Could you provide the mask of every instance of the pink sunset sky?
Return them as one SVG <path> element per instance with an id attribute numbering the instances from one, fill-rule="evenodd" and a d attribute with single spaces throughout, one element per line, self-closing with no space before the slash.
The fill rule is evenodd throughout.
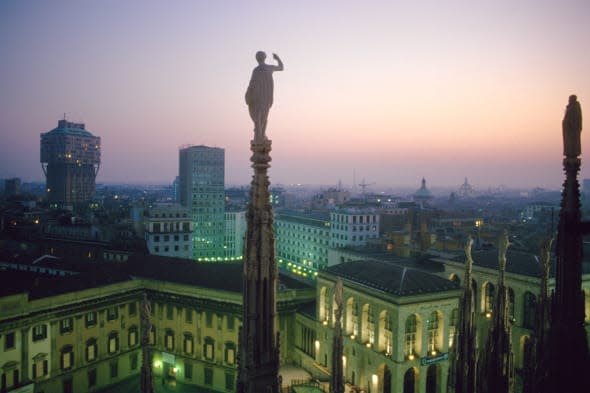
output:
<path id="1" fill-rule="evenodd" d="M 107 0 L 95 1 L 0 1 L 0 178 L 21 177 L 24 181 L 43 180 L 39 159 L 39 134 L 54 129 L 65 111 L 70 121 L 84 122 L 89 131 L 102 138 L 102 165 L 96 182 L 170 183 L 178 173 L 178 148 L 186 143 L 222 147 L 226 150 L 226 184 L 247 184 L 251 177 L 249 144 L 253 127 L 243 98 L 258 49 L 278 53 L 285 63 L 285 72 L 275 73 L 275 102 L 270 114 L 267 133 L 273 141 L 271 177 L 272 183 L 338 184 L 351 185 L 353 179 L 376 183 L 374 190 L 391 186 L 418 186 L 423 176 L 432 187 L 460 185 L 466 176 L 478 188 L 498 186 L 559 188 L 563 180 L 561 122 L 569 94 L 577 94 L 584 113 L 590 110 L 590 1 L 568 1 L 453 1 L 129 1 Z M 582 132 L 582 176 L 590 177 L 589 131 Z"/>

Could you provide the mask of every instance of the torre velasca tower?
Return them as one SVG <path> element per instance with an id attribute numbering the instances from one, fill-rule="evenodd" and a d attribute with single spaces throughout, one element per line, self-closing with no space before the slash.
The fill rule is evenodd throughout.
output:
<path id="1" fill-rule="evenodd" d="M 49 202 L 56 207 L 73 206 L 90 200 L 95 192 L 96 178 L 100 164 L 100 137 L 96 137 L 86 130 L 84 124 L 70 122 L 64 119 L 58 121 L 58 127 L 46 133 L 41 133 L 40 159 L 46 178 L 46 189 Z"/>
<path id="2" fill-rule="evenodd" d="M 224 149 L 199 145 L 181 148 L 179 152 L 179 189 L 180 203 L 189 209 L 193 226 L 193 259 L 201 261 L 219 261 L 223 259 L 224 253 L 225 220 L 224 195 Z"/>

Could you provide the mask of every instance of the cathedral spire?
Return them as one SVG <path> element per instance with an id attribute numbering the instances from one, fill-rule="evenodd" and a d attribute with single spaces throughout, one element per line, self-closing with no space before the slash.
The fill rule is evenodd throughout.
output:
<path id="1" fill-rule="evenodd" d="M 273 218 L 269 195 L 269 180 L 267 174 L 270 160 L 271 140 L 259 138 L 252 141 L 251 148 L 253 154 L 251 158 L 254 173 L 251 184 L 250 197 L 247 213 L 247 227 L 243 273 L 243 317 L 240 335 L 238 393 L 278 393 L 279 389 L 278 373 L 279 363 L 279 335 L 275 328 L 276 308 L 276 290 L 278 274 L 275 260 Z"/>
<path id="2" fill-rule="evenodd" d="M 555 277 L 556 285 L 552 303 L 551 322 L 547 346 L 549 363 L 547 368 L 548 374 L 547 382 L 543 387 L 543 392 L 570 391 L 590 391 L 590 380 L 587 375 L 590 365 L 587 336 L 584 327 L 584 299 L 581 285 L 582 275 L 583 235 L 589 233 L 589 222 L 581 222 L 580 196 L 578 177 L 580 166 L 582 118 L 581 108 L 576 96 L 572 95 L 569 99 L 562 125 L 564 148 L 563 168 L 566 176 L 563 186 L 556 249 L 556 268 Z"/>
<path id="3" fill-rule="evenodd" d="M 472 271 L 473 261 L 471 253 L 473 239 L 470 235 L 466 242 L 464 250 L 466 258 L 465 267 L 464 292 L 460 299 L 459 310 L 459 319 L 451 350 L 447 393 L 475 393 L 476 384 L 476 368 L 477 364 L 476 341 L 476 331 L 474 297 L 472 282 Z"/>
<path id="4" fill-rule="evenodd" d="M 495 307 L 494 318 L 489 330 L 486 345 L 479 365 L 480 367 L 478 382 L 478 393 L 510 393 L 514 392 L 514 355 L 512 351 L 511 330 L 511 324 L 509 318 L 509 304 L 508 291 L 505 285 L 506 253 L 509 245 L 508 236 L 506 230 L 500 237 L 498 243 L 498 257 L 499 267 L 498 290 Z"/>
<path id="5" fill-rule="evenodd" d="M 343 303 L 343 287 L 342 280 L 338 276 L 335 286 L 335 293 L 334 297 L 336 306 L 335 313 L 333 339 L 332 366 L 332 371 L 330 389 L 330 393 L 344 393 L 343 362 L 343 345 L 342 322 L 341 320 Z"/>
<path id="6" fill-rule="evenodd" d="M 141 304 L 141 311 L 140 311 L 142 335 L 141 343 L 142 349 L 142 353 L 141 382 L 140 380 L 141 388 L 141 393 L 154 393 L 155 391 L 153 383 L 152 366 L 150 346 L 149 338 L 152 327 L 152 324 L 150 319 L 151 313 L 150 305 L 147 299 L 147 296 L 144 292 Z"/>

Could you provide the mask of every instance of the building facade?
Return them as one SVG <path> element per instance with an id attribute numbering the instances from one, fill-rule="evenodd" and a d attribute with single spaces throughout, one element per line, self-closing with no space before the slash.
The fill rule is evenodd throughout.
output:
<path id="1" fill-rule="evenodd" d="M 179 155 L 179 185 L 180 203 L 189 209 L 190 214 L 193 225 L 193 259 L 200 261 L 222 261 L 224 256 L 225 219 L 224 190 L 224 149 L 204 146 L 190 146 L 180 149 Z"/>
<path id="2" fill-rule="evenodd" d="M 308 214 L 296 212 L 283 211 L 275 214 L 276 254 L 279 268 L 284 269 L 307 278 L 315 278 L 318 271 L 324 269 L 328 264 L 328 251 L 330 244 L 330 218 L 328 214 Z"/>
<path id="3" fill-rule="evenodd" d="M 2 393 L 28 387 L 31 392 L 59 393 L 92 392 L 116 385 L 119 391 L 138 391 L 142 356 L 140 314 L 141 299 L 145 293 L 150 303 L 152 328 L 149 340 L 155 384 L 172 385 L 176 383 L 197 386 L 219 392 L 236 392 L 238 334 L 242 318 L 241 266 L 234 264 L 195 264 L 187 260 L 149 256 L 133 261 L 138 264 L 135 270 L 144 274 L 124 277 L 116 273 L 90 278 L 86 275 L 75 278 L 54 277 L 48 285 L 46 276 L 39 278 L 37 287 L 27 287 L 0 295 L 0 372 Z M 281 333 L 281 364 L 291 364 L 295 318 L 299 304 L 314 301 L 315 289 L 283 277 L 277 296 L 277 322 Z M 167 273 L 160 268 L 163 263 L 167 265 Z M 23 275 L 31 273 L 17 272 L 24 283 Z M 59 285 L 59 290 L 49 289 Z"/>
<path id="4" fill-rule="evenodd" d="M 189 216 L 188 209 L 177 204 L 159 204 L 150 208 L 145 211 L 145 219 L 144 223 L 146 244 L 150 254 L 183 258 L 191 258 L 193 254 L 192 251 L 192 222 Z"/>
<path id="5" fill-rule="evenodd" d="M 317 369 L 316 378 L 326 379 L 333 367 L 331 359 L 335 309 L 334 287 L 338 276 L 343 280 L 343 305 L 342 316 L 344 340 L 343 368 L 346 390 L 385 393 L 443 392 L 446 385 L 449 346 L 452 346 L 460 291 L 459 286 L 445 279 L 413 269 L 406 269 L 386 262 L 370 261 L 356 261 L 332 267 L 318 274 L 317 283 L 315 329 L 311 329 L 311 320 L 303 315 L 297 320 L 295 346 L 301 364 L 307 364 L 310 370 Z"/>
<path id="6" fill-rule="evenodd" d="M 330 239 L 330 246 L 335 248 L 351 246 L 362 246 L 366 244 L 368 240 L 379 238 L 379 224 L 380 218 L 376 209 L 371 207 L 342 207 L 335 210 L 330 213 L 331 228 Z"/>
<path id="7" fill-rule="evenodd" d="M 224 252 L 224 260 L 240 260 L 243 258 L 244 246 L 244 237 L 247 229 L 246 214 L 245 210 L 239 210 L 231 211 L 225 210 L 225 229 Z"/>
<path id="8" fill-rule="evenodd" d="M 54 206 L 71 206 L 76 204 L 90 201 L 95 191 L 96 184 L 95 182 L 100 164 L 100 138 L 93 135 L 85 129 L 85 125 L 81 123 L 73 123 L 66 120 L 58 120 L 58 127 L 46 133 L 41 134 L 40 160 L 46 179 L 46 191 L 49 202 Z"/>

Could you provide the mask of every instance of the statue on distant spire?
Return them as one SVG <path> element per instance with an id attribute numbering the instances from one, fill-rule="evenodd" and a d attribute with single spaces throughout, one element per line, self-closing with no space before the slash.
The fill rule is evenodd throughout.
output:
<path id="1" fill-rule="evenodd" d="M 581 107 L 576 95 L 571 95 L 569 98 L 569 102 L 567 106 L 564 118 L 562 123 L 564 147 L 564 155 L 568 158 L 577 158 L 581 153 L 581 141 L 582 119 Z"/>
<path id="2" fill-rule="evenodd" d="M 283 71 L 284 67 L 282 62 L 278 55 L 273 53 L 273 58 L 277 61 L 278 65 L 270 65 L 265 63 L 266 55 L 264 51 L 258 51 L 255 56 L 259 66 L 254 68 L 249 85 L 246 92 L 245 97 L 246 102 L 249 108 L 249 112 L 254 124 L 255 141 L 262 141 L 266 138 L 265 133 L 269 111 L 273 103 L 273 96 L 274 84 L 272 74 L 275 71 Z"/>

